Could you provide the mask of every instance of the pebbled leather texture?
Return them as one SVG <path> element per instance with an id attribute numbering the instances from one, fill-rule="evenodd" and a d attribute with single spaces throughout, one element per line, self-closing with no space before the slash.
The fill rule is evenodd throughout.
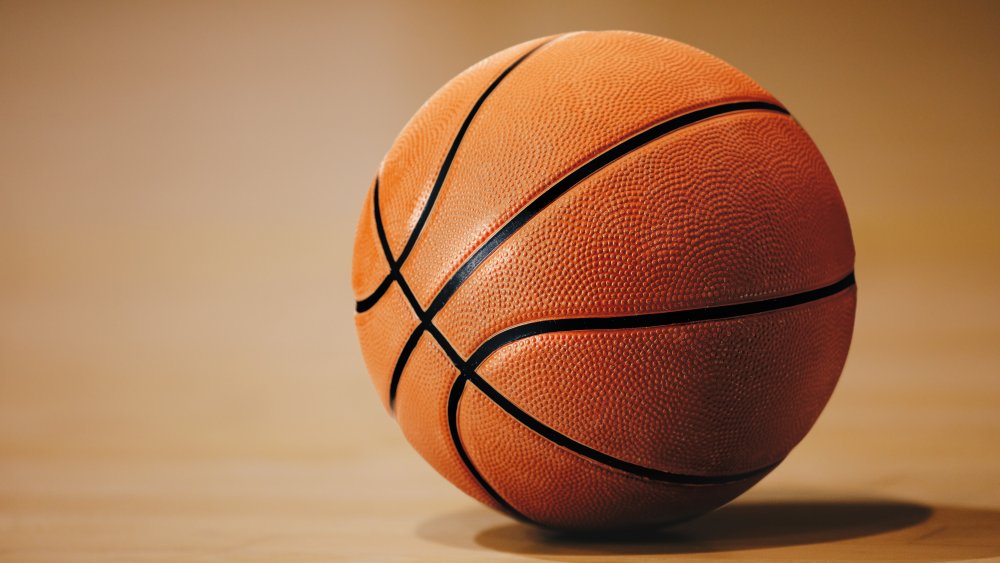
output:
<path id="1" fill-rule="evenodd" d="M 638 328 L 562 329 L 517 338 L 488 354 L 475 355 L 486 340 L 513 327 L 553 319 L 624 317 L 759 303 L 833 286 L 853 272 L 854 250 L 846 211 L 832 175 L 811 139 L 774 98 L 741 72 L 712 56 L 678 42 L 630 32 L 583 32 L 525 42 L 471 67 L 435 94 L 407 124 L 384 160 L 364 206 L 356 240 L 352 282 L 359 305 L 356 322 L 365 360 L 380 397 L 417 451 L 449 481 L 487 505 L 547 527 L 601 529 L 659 525 L 690 518 L 732 500 L 769 472 L 807 434 L 836 386 L 850 343 L 857 297 L 852 278 L 832 294 L 739 316 Z M 554 185 L 623 146 L 630 148 L 560 193 L 522 224 L 511 220 L 547 197 Z M 632 148 L 629 143 L 672 119 L 684 125 Z M 728 104 L 730 109 L 687 123 L 687 115 Z M 461 270 L 473 254 L 483 259 L 473 269 Z"/>
<path id="2" fill-rule="evenodd" d="M 549 333 L 516 341 L 498 350 L 479 367 L 478 373 L 507 398 L 545 424 L 583 444 L 635 464 L 674 473 L 711 476 L 746 472 L 780 461 L 813 425 L 837 382 L 850 342 L 856 295 L 853 288 L 827 298 L 788 309 L 714 321 L 638 329 L 577 331 Z"/>
<path id="3" fill-rule="evenodd" d="M 523 55 L 548 39 L 540 38 L 506 49 L 470 67 L 434 94 L 409 121 L 397 138 L 383 160 L 379 175 L 383 184 L 392 188 L 384 191 L 380 204 L 388 241 L 395 256 L 399 256 L 408 236 L 412 231 L 425 204 L 451 145 L 468 113 L 488 85 L 506 68 Z M 355 253 L 373 252 L 384 262 L 378 238 L 358 239 Z M 373 290 L 379 280 L 367 283 L 355 283 L 356 298 L 361 299 Z M 375 235 L 373 230 L 365 235 Z"/>
<path id="4" fill-rule="evenodd" d="M 401 379 L 399 397 L 396 407 L 397 420 L 409 442 L 436 470 L 455 485 L 481 502 L 495 508 L 500 508 L 496 501 L 480 486 L 463 464 L 451 439 L 447 408 L 449 393 L 460 373 L 437 346 L 429 335 L 425 334 L 418 343 Z"/>
<path id="5" fill-rule="evenodd" d="M 776 101 L 750 79 L 712 56 L 676 43 L 646 35 L 615 32 L 574 34 L 557 38 L 529 57 L 498 86 L 478 113 L 455 158 L 455 162 L 422 234 L 402 272 L 425 307 L 449 276 L 480 243 L 525 204 L 567 172 L 626 137 L 670 117 L 701 107 L 737 100 Z"/>
<path id="6" fill-rule="evenodd" d="M 355 316 L 355 323 L 359 338 L 362 343 L 362 351 L 366 366 L 386 409 L 389 409 L 389 390 L 392 374 L 396 361 L 403 349 L 407 339 L 420 322 L 408 304 L 399 287 L 393 284 L 382 298 L 368 312 Z"/>
<path id="7" fill-rule="evenodd" d="M 699 486 L 650 481 L 593 462 L 546 441 L 500 409 L 480 392 L 472 388 L 464 397 L 460 412 L 460 433 L 470 452 L 470 458 L 488 480 L 496 483 L 497 491 L 526 516 L 547 527 L 572 530 L 645 528 L 686 520 L 720 506 L 746 490 L 762 478 L 762 474 L 721 485 Z"/>
<path id="8" fill-rule="evenodd" d="M 633 152 L 579 184 L 522 227 L 465 282 L 435 319 L 461 353 L 469 355 L 488 337 L 508 327 L 541 318 L 628 315 L 738 303 L 791 294 L 831 284 L 851 271 L 854 257 L 847 218 L 834 181 L 817 149 L 799 125 L 786 115 L 760 110 L 723 115 L 677 131 Z"/>
<path id="9" fill-rule="evenodd" d="M 372 293 L 376 288 L 390 272 L 390 267 L 379 245 L 379 240 L 376 230 L 372 192 L 374 188 L 374 181 L 372 186 L 369 190 L 369 196 L 365 199 L 356 232 L 352 266 L 352 285 L 355 291 L 355 298 L 359 299 Z"/>

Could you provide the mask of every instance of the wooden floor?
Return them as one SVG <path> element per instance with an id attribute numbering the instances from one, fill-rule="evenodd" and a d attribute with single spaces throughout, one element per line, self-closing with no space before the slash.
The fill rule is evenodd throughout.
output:
<path id="1" fill-rule="evenodd" d="M 0 467 L 0 561 L 458 561 L 524 559 L 567 561 L 652 560 L 668 554 L 712 558 L 948 561 L 1000 557 L 1000 384 L 1000 358 L 994 337 L 955 342 L 955 333 L 918 322 L 928 314 L 908 307 L 911 298 L 893 289 L 904 273 L 861 267 L 863 298 L 855 345 L 839 389 L 813 432 L 776 472 L 741 499 L 709 516 L 649 538 L 566 538 L 547 535 L 481 507 L 435 474 L 404 442 L 356 365 L 327 373 L 328 364 L 316 366 L 312 382 L 299 377 L 298 389 L 279 389 L 237 356 L 198 370 L 199 358 L 179 358 L 159 367 L 146 349 L 131 370 L 107 376 L 64 364 L 49 339 L 70 337 L 52 334 L 35 345 L 37 365 L 61 365 L 65 375 L 31 374 L 23 363 L 17 373 L 37 381 L 4 382 L 3 434 L 25 440 L 6 453 Z M 952 293 L 953 306 L 975 310 L 975 300 L 994 288 Z M 107 339 L 76 326 L 72 336 L 87 348 Z M 970 322 L 997 323 L 985 311 Z M 325 443 L 326 451 L 309 451 L 307 442 Z M 249 380 L 244 384 L 231 374 L 242 369 Z M 927 287 L 946 283 L 943 278 L 923 280 Z M 945 299 L 940 293 L 925 293 L 929 302 Z M 73 377 L 91 377 L 90 383 L 73 383 Z M 259 405 L 258 421 L 246 412 Z M 204 393 L 200 401 L 183 396 Z"/>
<path id="2" fill-rule="evenodd" d="M 995 169 L 1000 140 L 997 14 L 996 4 L 787 4 L 583 3 L 240 3 L 80 3 L 0 3 L 0 367 L 0 561 L 65 561 L 643 561 L 678 556 L 709 559 L 806 560 L 1000 560 L 1000 181 Z M 349 263 L 356 214 L 377 162 L 403 123 L 435 87 L 467 65 L 508 43 L 576 28 L 631 28 L 677 37 L 732 60 L 776 93 L 815 137 L 843 188 L 857 241 L 860 300 L 854 344 L 839 387 L 815 428 L 771 476 L 727 508 L 651 537 L 561 537 L 544 534 L 483 508 L 439 477 L 412 451 L 380 404 L 364 370 L 353 332 Z"/>

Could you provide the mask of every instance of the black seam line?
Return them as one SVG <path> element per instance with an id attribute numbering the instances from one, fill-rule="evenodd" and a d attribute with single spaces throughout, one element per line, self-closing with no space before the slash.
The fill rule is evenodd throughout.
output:
<path id="1" fill-rule="evenodd" d="M 480 247 L 458 270 L 435 297 L 425 312 L 396 270 L 395 280 L 399 282 L 408 300 L 422 322 L 409 337 L 414 346 L 419 336 L 458 288 L 485 259 L 517 230 L 559 197 L 581 181 L 597 171 L 634 150 L 682 127 L 717 116 L 738 111 L 758 110 L 771 111 L 787 114 L 787 110 L 779 106 L 763 102 L 736 102 L 701 109 L 664 121 L 630 137 L 584 164 L 554 184 L 524 208 Z M 404 347 L 404 353 L 399 356 L 394 367 L 390 388 L 389 406 L 392 412 L 399 380 L 413 348 Z M 377 199 L 375 205 L 377 225 L 380 220 Z"/>
<path id="2" fill-rule="evenodd" d="M 420 326 L 411 333 L 409 338 L 405 343 L 398 357 L 392 373 L 389 392 L 389 408 L 390 412 L 395 412 L 395 401 L 402 372 L 423 333 L 423 328 Z"/>
<path id="3" fill-rule="evenodd" d="M 379 285 L 368 297 L 356 302 L 356 313 L 363 313 L 375 305 L 378 301 L 388 290 L 394 280 L 394 277 L 391 271 L 390 271 Z"/>
<path id="4" fill-rule="evenodd" d="M 671 473 L 639 465 L 619 459 L 589 447 L 545 425 L 522 410 L 497 391 L 472 369 L 463 372 L 466 378 L 503 410 L 522 424 L 548 440 L 581 456 L 632 475 L 651 480 L 684 485 L 714 485 L 730 483 L 765 474 L 778 465 L 781 461 L 756 469 L 741 473 L 717 476 L 706 476 Z"/>
<path id="5" fill-rule="evenodd" d="M 643 145 L 678 128 L 724 113 L 746 110 L 776 111 L 787 114 L 787 109 L 761 102 L 739 102 L 698 110 L 659 124 L 636 135 L 613 147 L 572 172 L 543 193 L 505 225 L 474 253 L 436 296 L 427 311 L 423 310 L 399 271 L 399 263 L 392 256 L 382 222 L 378 197 L 379 182 L 377 177 L 373 195 L 373 203 L 376 226 L 383 251 L 390 266 L 389 282 L 384 282 L 386 289 L 392 280 L 397 282 L 420 321 L 410 338 L 415 346 L 420 334 L 425 330 L 432 334 L 461 373 L 463 379 L 468 379 L 505 411 L 526 426 L 553 442 L 592 460 L 644 478 L 684 484 L 712 484 L 729 482 L 769 472 L 776 464 L 750 472 L 735 475 L 710 477 L 674 474 L 636 465 L 596 451 L 561 434 L 531 417 L 490 386 L 464 361 L 431 321 L 457 288 L 486 257 L 519 228 L 567 190 L 601 168 Z M 411 347 L 408 353 L 400 355 L 393 375 L 401 373 L 408 357 L 412 352 Z M 484 489 L 502 505 L 510 506 L 487 485 Z M 465 455 L 463 462 L 472 475 L 479 473 Z M 454 434 L 451 439 L 460 455 L 464 450 Z M 425 204 L 425 212 L 431 207 Z M 480 483 L 486 484 L 479 475 Z M 523 57 L 514 64 L 519 64 Z"/>
<path id="6" fill-rule="evenodd" d="M 356 304 L 356 310 L 359 314 L 369 309 L 384 295 L 392 281 L 396 281 L 421 323 L 410 336 L 394 367 L 390 390 L 390 410 L 394 411 L 395 396 L 402 372 L 424 329 L 433 329 L 434 335 L 453 356 L 457 354 L 440 332 L 430 323 L 431 319 L 422 308 L 401 273 L 401 265 L 409 254 L 429 214 L 459 145 L 474 116 L 486 98 L 510 72 L 531 54 L 553 40 L 551 39 L 536 46 L 523 55 L 498 76 L 476 102 L 456 136 L 420 216 L 398 260 L 393 258 L 387 239 L 382 221 L 378 197 L 379 180 L 377 176 L 373 194 L 374 217 L 381 245 L 391 271 L 372 295 Z M 462 445 L 457 428 L 457 408 L 464 386 L 464 378 L 458 378 L 463 382 L 461 386 L 453 386 L 449 399 L 448 411 L 451 440 L 462 462 L 484 490 L 502 507 L 510 514 L 526 522 L 531 521 L 516 510 L 490 486 L 471 461 Z"/>
<path id="7" fill-rule="evenodd" d="M 424 331 L 430 332 L 451 361 L 460 371 L 464 361 L 438 329 L 432 324 L 403 277 L 397 273 L 394 278 L 418 318 L 420 323 L 407 340 L 394 368 L 390 389 L 390 411 L 395 412 L 395 399 L 403 369 Z M 450 437 L 454 447 L 465 467 L 488 495 L 512 516 L 526 522 L 532 521 L 512 507 L 486 480 L 471 461 L 460 439 L 457 427 L 457 411 L 466 378 L 460 376 L 451 389 L 448 402 L 448 418 Z M 376 215 L 378 222 L 380 216 Z"/>
<path id="8" fill-rule="evenodd" d="M 517 59 L 498 76 L 492 82 L 477 100 L 466 117 L 455 137 L 443 162 L 431 191 L 411 234 L 398 258 L 393 259 L 387 247 L 385 247 L 387 257 L 390 267 L 390 272 L 371 295 L 356 302 L 356 312 L 360 313 L 368 310 L 381 298 L 391 284 L 394 275 L 401 267 L 411 252 L 422 229 L 427 220 L 451 166 L 458 149 L 473 119 L 487 98 L 508 74 L 528 57 L 540 48 L 552 41 L 551 39 L 536 46 Z"/>
<path id="9" fill-rule="evenodd" d="M 457 418 L 458 407 L 465 387 L 466 379 L 458 376 L 451 388 L 448 400 L 448 421 L 451 439 L 462 462 L 482 488 L 508 513 L 526 522 L 530 522 L 530 520 L 510 505 L 485 479 L 472 462 L 463 445 L 458 431 Z"/>
<path id="10" fill-rule="evenodd" d="M 446 156 L 432 190 L 413 230 L 409 236 L 406 244 L 397 261 L 397 266 L 401 266 L 410 253 L 423 227 L 426 222 L 451 166 L 458 149 L 473 119 L 487 98 L 497 87 L 503 79 L 528 57 L 548 42 L 546 41 L 529 50 L 515 61 L 498 76 L 494 80 L 481 95 L 477 100 L 462 124 Z"/>
<path id="11" fill-rule="evenodd" d="M 438 329 L 431 322 L 402 275 L 397 272 L 394 278 L 420 322 L 407 341 L 395 364 L 390 388 L 390 411 L 395 412 L 395 399 L 403 369 L 424 331 L 431 333 L 450 360 L 460 371 L 464 361 Z M 457 427 L 457 410 L 466 378 L 460 376 L 450 391 L 448 403 L 448 418 L 450 435 L 453 445 L 463 464 L 487 494 L 512 516 L 526 522 L 532 521 L 512 507 L 486 480 L 471 461 L 460 439 Z M 380 216 L 376 213 L 376 222 L 380 221 Z"/>
<path id="12" fill-rule="evenodd" d="M 399 383 L 408 360 L 424 331 L 432 327 L 430 319 L 420 305 L 411 289 L 403 277 L 399 275 L 395 279 L 409 304 L 420 322 L 409 336 L 394 365 L 389 388 L 389 412 L 394 412 Z"/>
<path id="13" fill-rule="evenodd" d="M 853 272 L 836 282 L 820 288 L 781 297 L 714 307 L 625 316 L 551 319 L 527 323 L 503 331 L 488 339 L 474 351 L 467 361 L 470 367 L 476 368 L 498 349 L 515 341 L 546 333 L 594 330 L 607 330 L 654 327 L 692 323 L 746 316 L 788 308 L 818 300 L 840 293 L 855 284 L 855 277 Z"/>
<path id="14" fill-rule="evenodd" d="M 361 313 L 371 308 L 382 296 L 388 289 L 392 282 L 401 278 L 395 264 L 387 238 L 381 216 L 379 200 L 380 178 L 376 175 L 372 196 L 373 213 L 378 239 L 386 260 L 389 266 L 390 270 L 386 277 L 375 291 L 366 298 L 356 303 L 356 312 Z"/>
<path id="15" fill-rule="evenodd" d="M 395 277 L 396 273 L 394 266 L 394 261 L 384 228 L 381 216 L 379 200 L 380 178 L 376 176 L 373 192 L 373 211 L 377 235 L 385 257 L 390 266 L 389 278 Z"/>
<path id="16" fill-rule="evenodd" d="M 380 244 L 387 260 L 392 268 L 388 277 L 389 283 L 395 281 L 420 321 L 420 323 L 407 340 L 396 361 L 391 379 L 389 393 L 389 412 L 394 412 L 395 399 L 401 374 L 421 335 L 424 324 L 429 321 L 412 291 L 398 270 L 392 267 L 393 259 L 382 221 L 378 196 L 380 183 L 376 176 L 373 192 L 373 207 L 375 224 Z"/>
<path id="17" fill-rule="evenodd" d="M 632 475 L 651 480 L 687 485 L 712 485 L 729 483 L 768 473 L 782 461 L 746 472 L 717 476 L 690 475 L 667 472 L 635 464 L 606 454 L 576 441 L 544 424 L 527 413 L 486 382 L 457 352 L 440 331 L 431 323 L 426 329 L 435 339 L 441 348 L 456 367 L 460 370 L 461 378 L 469 381 L 482 392 L 501 409 L 516 420 L 536 433 L 550 441 L 581 456 Z"/>
<path id="18" fill-rule="evenodd" d="M 732 112 L 754 110 L 779 112 L 787 115 L 788 111 L 780 106 L 765 102 L 750 101 L 730 103 L 704 108 L 667 120 L 635 134 L 583 164 L 558 181 L 527 205 L 480 246 L 453 275 L 434 298 L 427 310 L 431 317 L 436 315 L 460 286 L 484 260 L 526 223 L 567 191 L 591 175 L 613 162 L 633 151 L 667 134 L 694 123 Z"/>

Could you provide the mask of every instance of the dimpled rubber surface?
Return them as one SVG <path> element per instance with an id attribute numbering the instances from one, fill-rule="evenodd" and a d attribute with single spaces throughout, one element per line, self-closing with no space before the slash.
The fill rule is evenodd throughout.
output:
<path id="1" fill-rule="evenodd" d="M 854 256 L 846 214 L 833 179 L 820 154 L 801 128 L 788 116 L 770 111 L 747 111 L 723 115 L 687 127 L 636 150 L 586 179 L 531 220 L 484 262 L 453 296 L 434 320 L 463 355 L 470 355 L 484 339 L 510 326 L 543 318 L 624 315 L 696 308 L 749 301 L 790 294 L 831 284 L 851 271 Z"/>
<path id="2" fill-rule="evenodd" d="M 431 336 L 425 334 L 418 343 L 401 379 L 399 400 L 396 405 L 397 420 L 409 442 L 439 473 L 472 497 L 494 508 L 501 508 L 478 483 L 459 457 L 451 438 L 447 409 L 441 407 L 447 404 L 450 391 L 459 374 L 455 367 L 438 347 Z"/>
<path id="3" fill-rule="evenodd" d="M 399 255 L 429 196 L 439 170 L 464 120 L 477 99 L 498 75 L 520 57 L 547 39 L 539 38 L 504 50 L 470 67 L 433 95 L 405 126 L 384 158 L 380 175 L 383 184 L 392 186 L 392 190 L 386 190 L 380 202 L 388 241 L 395 256 Z M 356 288 L 356 299 L 364 298 L 374 287 Z M 372 239 L 373 244 L 367 241 L 366 249 L 376 251 L 380 255 L 377 239 Z"/>
<path id="4" fill-rule="evenodd" d="M 394 284 L 380 300 L 368 312 L 355 316 L 355 324 L 362 346 L 362 352 L 366 366 L 385 407 L 389 408 L 388 396 L 393 369 L 398 358 L 409 335 L 420 322 L 408 304 L 399 287 Z"/>
<path id="5" fill-rule="evenodd" d="M 352 285 L 354 289 L 356 299 L 360 299 L 370 294 L 383 280 L 390 272 L 389 265 L 379 245 L 374 213 L 373 199 L 373 187 L 365 199 L 360 220 L 356 232 L 352 266 Z"/>
<path id="6" fill-rule="evenodd" d="M 779 461 L 807 432 L 826 403 L 838 379 L 850 343 L 855 305 L 854 288 L 827 298 L 787 309 L 715 321 L 638 329 L 555 332 L 519 340 L 498 350 L 477 369 L 478 373 L 508 399 L 535 418 L 563 434 L 589 447 L 636 464 L 673 473 L 713 476 L 747 472 Z"/>
<path id="7" fill-rule="evenodd" d="M 743 492 L 762 478 L 763 474 L 726 484 L 707 486 L 680 485 L 643 479 L 601 465 L 558 447 L 535 434 L 499 408 L 477 389 L 468 389 L 463 396 L 459 411 L 459 432 L 472 461 L 505 499 L 523 516 L 549 527 L 575 530 L 641 528 L 685 520 L 719 506 Z"/>
<path id="8" fill-rule="evenodd" d="M 464 259 L 491 233 L 528 202 L 564 174 L 625 137 L 668 118 L 704 106 L 740 100 L 776 101 L 746 76 L 716 58 L 678 43 L 645 35 L 625 33 L 585 33 L 560 37 L 538 49 L 501 83 L 482 106 L 455 157 L 454 164 L 420 238 L 402 271 L 424 307 Z"/>
<path id="9" fill-rule="evenodd" d="M 356 322 L 365 359 L 381 399 L 396 415 L 409 442 L 448 480 L 483 503 L 544 526 L 583 529 L 659 525 L 695 516 L 729 501 L 763 477 L 803 438 L 828 400 L 841 371 L 851 339 L 856 296 L 852 275 L 854 252 L 846 213 L 832 175 L 811 140 L 773 97 L 736 69 L 698 50 L 670 40 L 626 32 L 584 32 L 527 42 L 498 54 L 460 75 L 420 109 L 385 159 L 366 203 L 356 239 L 353 283 L 358 305 Z M 631 319 L 637 315 L 719 310 L 727 305 L 766 304 L 737 313 L 635 328 L 561 329 L 515 338 L 487 355 L 474 353 L 492 336 L 537 321 L 588 318 Z"/>

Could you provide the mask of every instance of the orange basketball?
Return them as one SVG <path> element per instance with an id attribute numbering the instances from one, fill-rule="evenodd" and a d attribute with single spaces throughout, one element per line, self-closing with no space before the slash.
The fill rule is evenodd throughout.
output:
<path id="1" fill-rule="evenodd" d="M 475 499 L 515 517 L 555 529 L 601 529 L 657 526 L 697 516 L 732 500 L 774 469 L 811 428 L 837 383 L 850 344 L 855 310 L 854 253 L 848 218 L 834 179 L 817 148 L 785 107 L 750 78 L 715 57 L 676 41 L 630 32 L 582 32 L 528 41 L 483 60 L 444 85 L 411 119 L 385 157 L 364 204 L 355 242 L 353 269 L 357 329 L 367 367 L 382 400 L 418 452 L 446 478 Z"/>

